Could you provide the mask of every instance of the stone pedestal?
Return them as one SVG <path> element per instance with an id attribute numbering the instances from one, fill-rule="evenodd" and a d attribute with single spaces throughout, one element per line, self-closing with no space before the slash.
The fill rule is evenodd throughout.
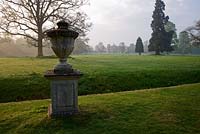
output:
<path id="1" fill-rule="evenodd" d="M 55 74 L 53 70 L 51 70 L 46 72 L 45 77 L 51 81 L 51 99 L 52 103 L 49 108 L 48 112 L 49 116 L 54 117 L 61 117 L 70 115 L 74 114 L 78 112 L 78 81 L 80 77 L 82 75 L 81 73 L 77 71 L 73 71 L 73 73 L 65 74 Z"/>

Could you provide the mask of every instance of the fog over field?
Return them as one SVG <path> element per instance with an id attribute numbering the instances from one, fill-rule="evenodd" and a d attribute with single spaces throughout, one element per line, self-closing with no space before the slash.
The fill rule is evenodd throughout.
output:
<path id="1" fill-rule="evenodd" d="M 141 37 L 142 41 L 148 50 L 149 41 L 151 37 L 152 32 L 151 23 L 153 19 L 152 17 L 155 6 L 155 0 L 142 0 L 144 1 L 136 0 L 89 0 L 89 4 L 84 5 L 81 10 L 87 14 L 89 19 L 87 21 L 93 24 L 89 31 L 90 32 L 86 32 L 86 41 L 83 39 L 79 41 L 79 46 L 76 48 L 80 50 L 73 54 L 92 53 L 96 52 L 98 53 L 101 51 L 97 51 L 95 47 L 100 44 L 104 47 L 102 53 L 109 53 L 108 46 L 113 47 L 120 46 L 120 42 L 126 50 L 122 53 L 128 53 L 130 46 L 134 46 L 138 37 Z M 177 40 L 179 40 L 180 33 L 185 30 L 189 27 L 195 25 L 200 18 L 199 9 L 200 0 L 164 0 L 165 5 L 165 9 L 164 11 L 166 16 L 169 16 L 169 20 L 174 26 L 174 32 L 176 32 Z M 33 57 L 37 56 L 38 52 L 37 48 L 32 46 L 27 43 L 20 45 L 23 43 L 4 42 L 0 41 L 0 57 L 25 57 L 23 56 Z M 44 56 L 54 55 L 50 47 L 44 47 Z M 173 49 L 175 50 L 177 46 L 184 45 L 177 42 L 170 44 L 175 46 Z M 197 45 L 192 46 L 198 46 L 198 54 L 200 54 L 200 46 L 198 41 Z M 43 28 L 50 28 L 53 26 L 46 24 L 49 26 L 44 25 Z M 16 39 L 13 35 L 11 38 Z M 4 34 L 0 39 L 4 38 Z M 176 50 L 179 54 L 181 52 Z M 32 33 L 31 36 L 35 36 Z M 120 53 L 117 49 L 117 53 Z M 190 46 L 189 42 L 187 45 Z M 57 22 L 51 22 L 56 23 Z"/>
<path id="2" fill-rule="evenodd" d="M 37 48 L 32 46 L 17 44 L 12 44 L 12 43 L 10 44 L 0 43 L 0 57 L 33 57 L 37 56 Z M 53 55 L 53 53 L 51 49 L 52 48 L 47 47 L 45 48 L 44 49 L 44 54 L 45 56 L 52 55 Z"/>
<path id="3" fill-rule="evenodd" d="M 90 5 L 85 8 L 86 13 L 88 14 L 91 19 L 92 23 L 94 24 L 90 33 L 89 34 L 90 41 L 89 44 L 94 46 L 99 42 L 104 42 L 105 44 L 110 43 L 119 43 L 123 41 L 126 44 L 134 43 L 139 35 L 144 40 L 149 40 L 151 36 L 152 31 L 150 26 L 152 19 L 152 13 L 154 9 L 155 0 L 90 0 Z M 195 22 L 200 19 L 200 13 L 199 15 L 200 10 L 199 6 L 200 4 L 200 0 L 164 0 L 166 6 L 165 13 L 169 16 L 169 20 L 176 24 L 176 27 L 179 33 L 184 30 L 189 26 L 194 25 Z"/>

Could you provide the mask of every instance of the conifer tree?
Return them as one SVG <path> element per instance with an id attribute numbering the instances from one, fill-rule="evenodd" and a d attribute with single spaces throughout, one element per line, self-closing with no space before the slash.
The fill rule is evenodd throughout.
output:
<path id="1" fill-rule="evenodd" d="M 136 52 L 140 53 L 139 54 L 140 56 L 142 52 L 143 54 L 144 50 L 143 43 L 141 38 L 139 36 L 136 43 L 135 53 Z"/>
<path id="2" fill-rule="evenodd" d="M 155 7 L 155 9 L 153 13 L 153 20 L 151 24 L 152 29 L 153 31 L 152 36 L 150 40 L 149 51 L 155 51 L 156 56 L 157 55 L 160 55 L 161 52 L 168 51 L 166 52 L 172 51 L 171 43 L 172 39 L 173 32 L 172 34 L 171 30 L 170 32 L 168 32 L 165 30 L 165 26 L 167 23 L 169 19 L 169 18 L 167 15 L 166 17 L 164 12 L 165 8 L 165 5 L 163 1 L 161 0 L 156 0 Z"/>

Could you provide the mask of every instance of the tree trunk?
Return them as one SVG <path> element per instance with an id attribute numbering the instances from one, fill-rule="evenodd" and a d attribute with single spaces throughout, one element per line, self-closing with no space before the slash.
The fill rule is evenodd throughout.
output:
<path id="1" fill-rule="evenodd" d="M 155 55 L 160 55 L 160 45 L 158 43 L 155 51 Z"/>
<path id="2" fill-rule="evenodd" d="M 158 50 L 157 49 L 155 55 L 160 55 L 160 51 Z"/>
<path id="3" fill-rule="evenodd" d="M 42 57 L 43 55 L 43 51 L 42 38 L 39 37 L 38 40 L 38 57 Z"/>
<path id="4" fill-rule="evenodd" d="M 141 55 L 141 52 L 139 52 L 139 55 Z"/>
<path id="5" fill-rule="evenodd" d="M 43 38 L 42 29 L 42 25 L 39 25 L 38 30 L 38 57 L 42 57 L 43 55 L 43 46 L 42 42 Z"/>

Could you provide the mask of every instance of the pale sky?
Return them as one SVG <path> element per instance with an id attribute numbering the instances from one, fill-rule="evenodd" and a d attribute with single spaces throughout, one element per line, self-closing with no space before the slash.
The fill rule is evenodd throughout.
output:
<path id="1" fill-rule="evenodd" d="M 90 18 L 90 21 L 94 24 L 88 36 L 90 39 L 89 45 L 94 46 L 100 42 L 101 40 L 105 45 L 109 43 L 111 44 L 116 43 L 117 45 L 121 42 L 125 42 L 126 45 L 129 45 L 131 43 L 135 43 L 138 36 L 139 36 L 144 40 L 142 41 L 148 40 L 151 36 L 151 29 L 150 25 L 152 20 L 152 13 L 154 9 L 155 0 L 90 0 L 90 6 L 83 8 Z M 171 21 L 176 24 L 176 27 L 179 32 L 192 25 L 200 18 L 200 0 L 164 0 L 166 7 L 165 14 L 169 16 Z"/>

